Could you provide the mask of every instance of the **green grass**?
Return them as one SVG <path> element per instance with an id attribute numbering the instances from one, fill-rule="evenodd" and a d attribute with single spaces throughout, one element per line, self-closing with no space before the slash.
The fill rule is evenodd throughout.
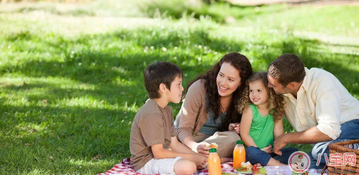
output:
<path id="1" fill-rule="evenodd" d="M 221 23 L 233 23 L 237 26 L 251 30 L 255 29 L 260 30 L 270 30 L 293 31 L 318 32 L 323 34 L 344 36 L 355 37 L 359 37 L 359 14 L 356 12 L 359 11 L 359 6 L 317 6 L 313 7 L 307 6 L 301 6 L 297 7 L 288 5 L 266 5 L 254 7 L 250 6 L 243 6 L 233 5 L 225 2 L 215 3 L 210 5 L 203 3 L 188 3 L 191 1 L 181 0 L 168 1 L 162 0 L 153 2 L 151 1 L 141 8 L 144 14 L 151 17 L 157 17 L 177 19 L 184 17 L 192 17 L 198 19 L 205 17 L 209 17 L 214 21 Z"/>
<path id="2" fill-rule="evenodd" d="M 143 82 L 142 72 L 146 66 L 156 61 L 170 61 L 180 66 L 184 72 L 184 86 L 197 75 L 206 71 L 226 53 L 236 51 L 246 55 L 250 60 L 255 71 L 266 70 L 269 63 L 282 53 L 294 53 L 302 58 L 307 67 L 322 67 L 337 76 L 352 95 L 359 99 L 359 42 L 355 45 L 344 45 L 336 43 L 325 43 L 319 40 L 300 37 L 287 30 L 278 29 L 276 25 L 280 21 L 302 16 L 302 7 L 285 8 L 284 13 L 292 16 L 274 14 L 269 10 L 258 14 L 258 8 L 230 6 L 226 4 L 218 4 L 203 7 L 208 13 L 213 8 L 225 6 L 233 11 L 240 11 L 243 7 L 251 14 L 251 19 L 261 20 L 265 22 L 252 23 L 245 17 L 236 16 L 237 24 L 227 25 L 211 17 L 199 17 L 171 18 L 167 16 L 163 19 L 122 19 L 128 15 L 113 14 L 117 8 L 110 5 L 98 3 L 99 11 L 93 10 L 96 4 L 74 8 L 69 11 L 84 9 L 93 13 L 89 15 L 64 14 L 38 10 L 30 12 L 15 11 L 0 13 L 0 111 L 0 174 L 92 174 L 105 172 L 122 159 L 129 156 L 129 133 L 134 115 L 147 98 Z M 330 22 L 320 23 L 321 17 L 301 17 L 298 23 L 293 22 L 293 30 L 312 32 L 323 32 L 325 26 L 331 26 Z M 355 11 L 357 7 L 321 7 L 321 11 L 327 11 L 324 15 L 334 18 L 329 11 L 339 16 L 345 16 Z M 357 37 L 358 25 L 351 27 L 342 24 L 343 30 L 337 31 L 330 28 L 328 33 L 337 36 L 350 36 Z M 262 27 L 269 23 L 268 18 L 272 15 L 276 15 L 272 26 Z M 358 19 L 353 17 L 347 17 L 341 20 L 345 24 Z M 110 17 L 98 12 L 106 8 L 110 8 Z M 311 150 L 309 145 L 294 145 L 305 151 Z M 285 123 L 286 133 L 294 130 L 289 124 Z M 262 8 L 273 9 L 283 8 L 282 6 L 270 6 Z M 178 113 L 180 105 L 174 105 L 174 114 Z M 35 3 L 21 8 L 37 7 Z M 315 11 L 318 7 L 306 7 Z M 149 14 L 143 13 L 134 16 L 144 16 Z M 225 13 L 214 9 L 217 14 Z M 324 28 L 314 28 L 320 25 Z M 311 25 L 299 25 L 307 23 Z"/>
<path id="3" fill-rule="evenodd" d="M 244 27 L 249 26 L 260 28 L 287 30 L 291 31 L 295 30 L 296 31 L 317 32 L 330 35 L 336 35 L 354 37 L 359 37 L 359 15 L 355 12 L 359 10 L 359 6 L 322 6 L 310 7 L 306 6 L 300 7 L 291 7 L 287 7 L 279 10 L 275 10 L 269 15 L 265 13 L 255 16 L 251 16 L 246 19 L 248 20 L 243 20 L 240 25 Z M 263 11 L 261 6 L 257 11 Z"/>
<path id="4" fill-rule="evenodd" d="M 262 14 L 266 14 L 270 13 L 274 11 L 281 11 L 286 9 L 286 6 L 282 5 L 264 6 L 258 11 L 258 7 L 244 6 L 233 5 L 226 2 L 222 2 L 210 4 L 203 3 L 199 2 L 195 2 L 191 3 L 191 1 L 179 0 L 167 1 L 162 0 L 158 1 L 150 1 L 144 5 L 140 6 L 143 13 L 151 17 L 158 17 L 178 19 L 188 16 L 198 19 L 205 16 L 209 17 L 213 20 L 220 23 L 224 23 L 228 22 L 228 18 L 234 18 L 238 20 Z"/>

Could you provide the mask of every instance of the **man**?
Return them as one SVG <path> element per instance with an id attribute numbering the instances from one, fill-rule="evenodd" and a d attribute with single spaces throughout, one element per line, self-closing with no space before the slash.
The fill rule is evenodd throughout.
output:
<path id="1" fill-rule="evenodd" d="M 314 160 L 318 160 L 318 154 L 321 154 L 320 162 L 325 164 L 324 153 L 329 156 L 329 152 L 328 147 L 329 143 L 359 138 L 359 101 L 353 97 L 334 75 L 324 70 L 316 68 L 306 69 L 300 58 L 293 54 L 283 54 L 270 64 L 268 70 L 268 75 L 269 87 L 273 88 L 277 94 L 283 94 L 286 104 L 285 113 L 288 120 L 297 132 L 285 134 L 277 138 L 274 143 L 274 153 L 281 155 L 280 149 L 289 143 L 302 144 L 316 144 L 312 150 L 311 155 Z"/>

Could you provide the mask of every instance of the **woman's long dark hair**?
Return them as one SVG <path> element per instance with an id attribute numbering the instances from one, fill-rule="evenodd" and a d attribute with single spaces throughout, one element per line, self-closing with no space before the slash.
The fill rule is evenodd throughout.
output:
<path id="1" fill-rule="evenodd" d="M 196 81 L 200 79 L 204 79 L 205 81 L 206 94 L 208 95 L 209 104 L 206 111 L 212 111 L 215 115 L 214 121 L 216 121 L 219 116 L 222 112 L 221 113 L 220 95 L 218 94 L 218 90 L 216 80 L 218 74 L 221 67 L 223 63 L 228 63 L 238 70 L 240 74 L 241 81 L 239 86 L 233 93 L 230 105 L 229 105 L 226 116 L 222 121 L 221 126 L 217 129 L 220 131 L 224 131 L 228 130 L 229 123 L 240 122 L 241 118 L 241 114 L 238 113 L 236 109 L 237 103 L 240 101 L 237 99 L 241 98 L 242 93 L 245 87 L 245 83 L 248 77 L 252 76 L 252 68 L 250 63 L 247 57 L 236 52 L 227 54 L 206 73 L 197 77 L 189 83 L 185 91 L 185 94 L 191 85 Z"/>

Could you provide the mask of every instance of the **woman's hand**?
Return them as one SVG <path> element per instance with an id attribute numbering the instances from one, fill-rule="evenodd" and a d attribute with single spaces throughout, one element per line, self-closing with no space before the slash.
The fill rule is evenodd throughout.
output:
<path id="1" fill-rule="evenodd" d="M 230 123 L 228 129 L 230 131 L 236 131 L 237 134 L 241 133 L 240 132 L 240 123 Z"/>
<path id="2" fill-rule="evenodd" d="M 261 149 L 261 150 L 265 152 L 270 154 L 274 152 L 273 151 L 272 145 L 270 145 L 268 146 Z"/>
<path id="3" fill-rule="evenodd" d="M 209 144 L 205 142 L 200 142 L 202 143 L 199 143 L 197 147 L 197 151 L 198 153 L 203 155 L 207 157 L 209 156 L 209 148 L 210 150 Z"/>

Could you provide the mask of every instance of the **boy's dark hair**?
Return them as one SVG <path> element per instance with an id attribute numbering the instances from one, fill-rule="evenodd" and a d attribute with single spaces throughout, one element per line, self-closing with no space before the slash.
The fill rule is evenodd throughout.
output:
<path id="1" fill-rule="evenodd" d="M 160 98 L 159 89 L 159 85 L 163 82 L 170 91 L 171 84 L 177 76 L 182 77 L 183 77 L 183 73 L 181 69 L 176 65 L 172 63 L 168 62 L 154 62 L 156 63 L 150 65 L 145 69 L 144 74 L 144 78 L 145 86 L 149 96 L 149 98 L 153 99 L 156 98 Z"/>
<path id="2" fill-rule="evenodd" d="M 305 72 L 304 65 L 300 58 L 293 54 L 284 54 L 280 56 L 269 65 L 268 70 L 268 75 L 276 79 L 278 79 L 278 81 L 281 85 L 285 87 L 286 86 L 291 82 L 299 82 L 303 81 L 304 78 L 306 73 Z"/>

